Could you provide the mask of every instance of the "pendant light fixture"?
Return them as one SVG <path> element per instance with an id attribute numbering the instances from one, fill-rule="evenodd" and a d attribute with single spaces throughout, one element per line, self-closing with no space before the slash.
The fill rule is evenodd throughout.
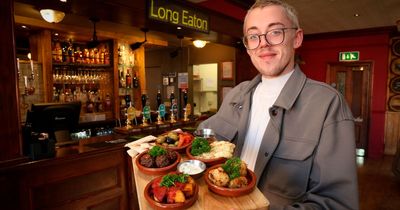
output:
<path id="1" fill-rule="evenodd" d="M 69 11 L 70 6 L 72 2 L 67 2 L 67 0 L 61 0 L 57 1 L 53 0 L 42 0 L 36 2 L 36 6 L 39 10 L 41 16 L 46 22 L 53 23 L 58 23 L 62 21 L 64 19 L 65 15 L 65 11 Z"/>
<path id="2" fill-rule="evenodd" d="M 93 33 L 92 40 L 87 43 L 87 47 L 89 48 L 93 48 L 97 47 L 100 43 L 99 43 L 96 33 L 96 23 L 99 22 L 99 18 L 95 17 L 92 17 L 88 19 L 93 23 Z"/>
<path id="3" fill-rule="evenodd" d="M 136 42 L 130 45 L 131 50 L 135 50 L 139 48 L 145 43 L 147 42 L 147 39 L 146 34 L 149 30 L 146 28 L 141 28 L 141 31 L 144 32 L 145 38 L 145 40 L 141 42 Z"/>

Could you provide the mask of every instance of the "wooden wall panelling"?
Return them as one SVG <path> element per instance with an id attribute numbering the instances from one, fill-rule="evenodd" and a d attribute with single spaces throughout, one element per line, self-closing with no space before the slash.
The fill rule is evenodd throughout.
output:
<path id="1" fill-rule="evenodd" d="M 396 151 L 397 145 L 400 140 L 400 126 L 399 128 L 400 122 L 400 112 L 386 112 L 385 127 L 385 149 L 384 154 L 393 155 L 397 152 Z"/>
<path id="2" fill-rule="evenodd" d="M 394 51 L 394 44 L 400 40 L 400 37 L 393 37 L 390 44 L 389 49 L 390 53 L 389 54 L 388 78 L 387 95 L 387 110 L 385 116 L 385 125 L 384 138 L 385 142 L 384 149 L 384 154 L 389 155 L 393 155 L 396 153 L 396 149 L 397 145 L 400 140 L 400 112 L 397 112 L 391 109 L 389 105 L 391 97 L 398 95 L 397 93 L 393 92 L 390 88 L 390 82 L 394 77 L 398 76 L 393 70 L 391 65 L 394 60 L 400 58 Z"/>
<path id="3" fill-rule="evenodd" d="M 21 178 L 19 183 L 21 210 L 46 209 L 55 209 L 59 210 L 68 209 L 101 209 L 105 206 L 113 205 L 113 209 L 123 210 L 128 209 L 128 197 L 127 168 L 124 154 L 126 150 L 123 148 L 106 150 L 81 157 L 71 157 L 67 159 L 53 160 L 43 164 L 37 164 L 34 166 L 25 165 L 21 171 Z"/>
<path id="4" fill-rule="evenodd" d="M 16 59 L 14 33 L 13 2 L 12 0 L 2 0 L 0 3 L 0 12 L 2 16 L 0 19 L 0 23 L 3 32 L 0 35 L 0 64 L 1 68 L 0 73 L 0 115 L 2 119 L 7 119 L 0 122 L 0 148 L 2 148 L 0 154 L 0 165 L 2 165 L 2 161 L 22 158 L 21 143 L 19 105 L 17 80 Z"/>
<path id="5" fill-rule="evenodd" d="M 41 31 L 31 36 L 30 37 L 30 46 L 31 50 L 32 60 L 38 61 L 42 66 L 43 76 L 43 80 L 40 84 L 44 87 L 44 102 L 52 102 L 53 88 L 52 56 L 51 37 L 51 31 L 47 30 L 41 30 Z"/>

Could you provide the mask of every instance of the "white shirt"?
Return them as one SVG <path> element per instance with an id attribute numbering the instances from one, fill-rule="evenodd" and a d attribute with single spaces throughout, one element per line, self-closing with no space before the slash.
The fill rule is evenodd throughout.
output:
<path id="1" fill-rule="evenodd" d="M 260 145 L 266 128 L 270 119 L 269 112 L 269 108 L 273 105 L 287 81 L 293 72 L 293 71 L 281 76 L 273 78 L 266 78 L 262 77 L 262 81 L 258 84 L 252 97 L 251 113 L 250 117 L 250 121 L 240 158 L 247 163 L 249 169 L 254 171 L 255 166 Z"/>

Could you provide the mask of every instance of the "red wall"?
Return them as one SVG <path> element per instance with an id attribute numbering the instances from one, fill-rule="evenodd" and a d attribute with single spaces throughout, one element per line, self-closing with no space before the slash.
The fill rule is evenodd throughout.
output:
<path id="1" fill-rule="evenodd" d="M 384 129 L 385 123 L 386 97 L 388 70 L 389 46 L 389 33 L 358 35 L 354 34 L 341 37 L 335 37 L 305 38 L 302 46 L 298 51 L 305 63 L 300 66 L 307 76 L 313 79 L 321 81 L 325 81 L 327 64 L 331 62 L 338 62 L 339 52 L 348 51 L 360 51 L 360 61 L 372 61 L 373 65 L 371 74 L 372 78 L 372 89 L 370 117 L 369 131 L 368 152 L 368 157 L 379 157 L 383 156 L 384 148 Z"/>

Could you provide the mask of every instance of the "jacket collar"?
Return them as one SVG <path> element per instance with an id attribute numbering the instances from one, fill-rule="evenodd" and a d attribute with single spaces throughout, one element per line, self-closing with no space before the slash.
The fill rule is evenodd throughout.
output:
<path id="1" fill-rule="evenodd" d="M 282 107 L 283 108 L 287 110 L 291 109 L 296 100 L 300 93 L 303 88 L 307 78 L 306 77 L 305 75 L 301 70 L 297 64 L 293 73 L 290 77 L 286 83 L 277 99 L 274 104 L 274 106 Z"/>
<path id="2" fill-rule="evenodd" d="M 281 107 L 287 110 L 292 107 L 296 99 L 300 93 L 306 81 L 306 77 L 297 64 L 293 73 L 288 80 L 283 88 L 274 105 L 275 106 Z M 243 104 L 243 101 L 246 100 L 246 95 L 253 92 L 256 87 L 261 81 L 261 74 L 259 74 L 251 80 L 248 85 L 242 87 L 242 94 L 238 94 L 237 96 L 233 98 L 231 103 L 236 104 Z"/>

